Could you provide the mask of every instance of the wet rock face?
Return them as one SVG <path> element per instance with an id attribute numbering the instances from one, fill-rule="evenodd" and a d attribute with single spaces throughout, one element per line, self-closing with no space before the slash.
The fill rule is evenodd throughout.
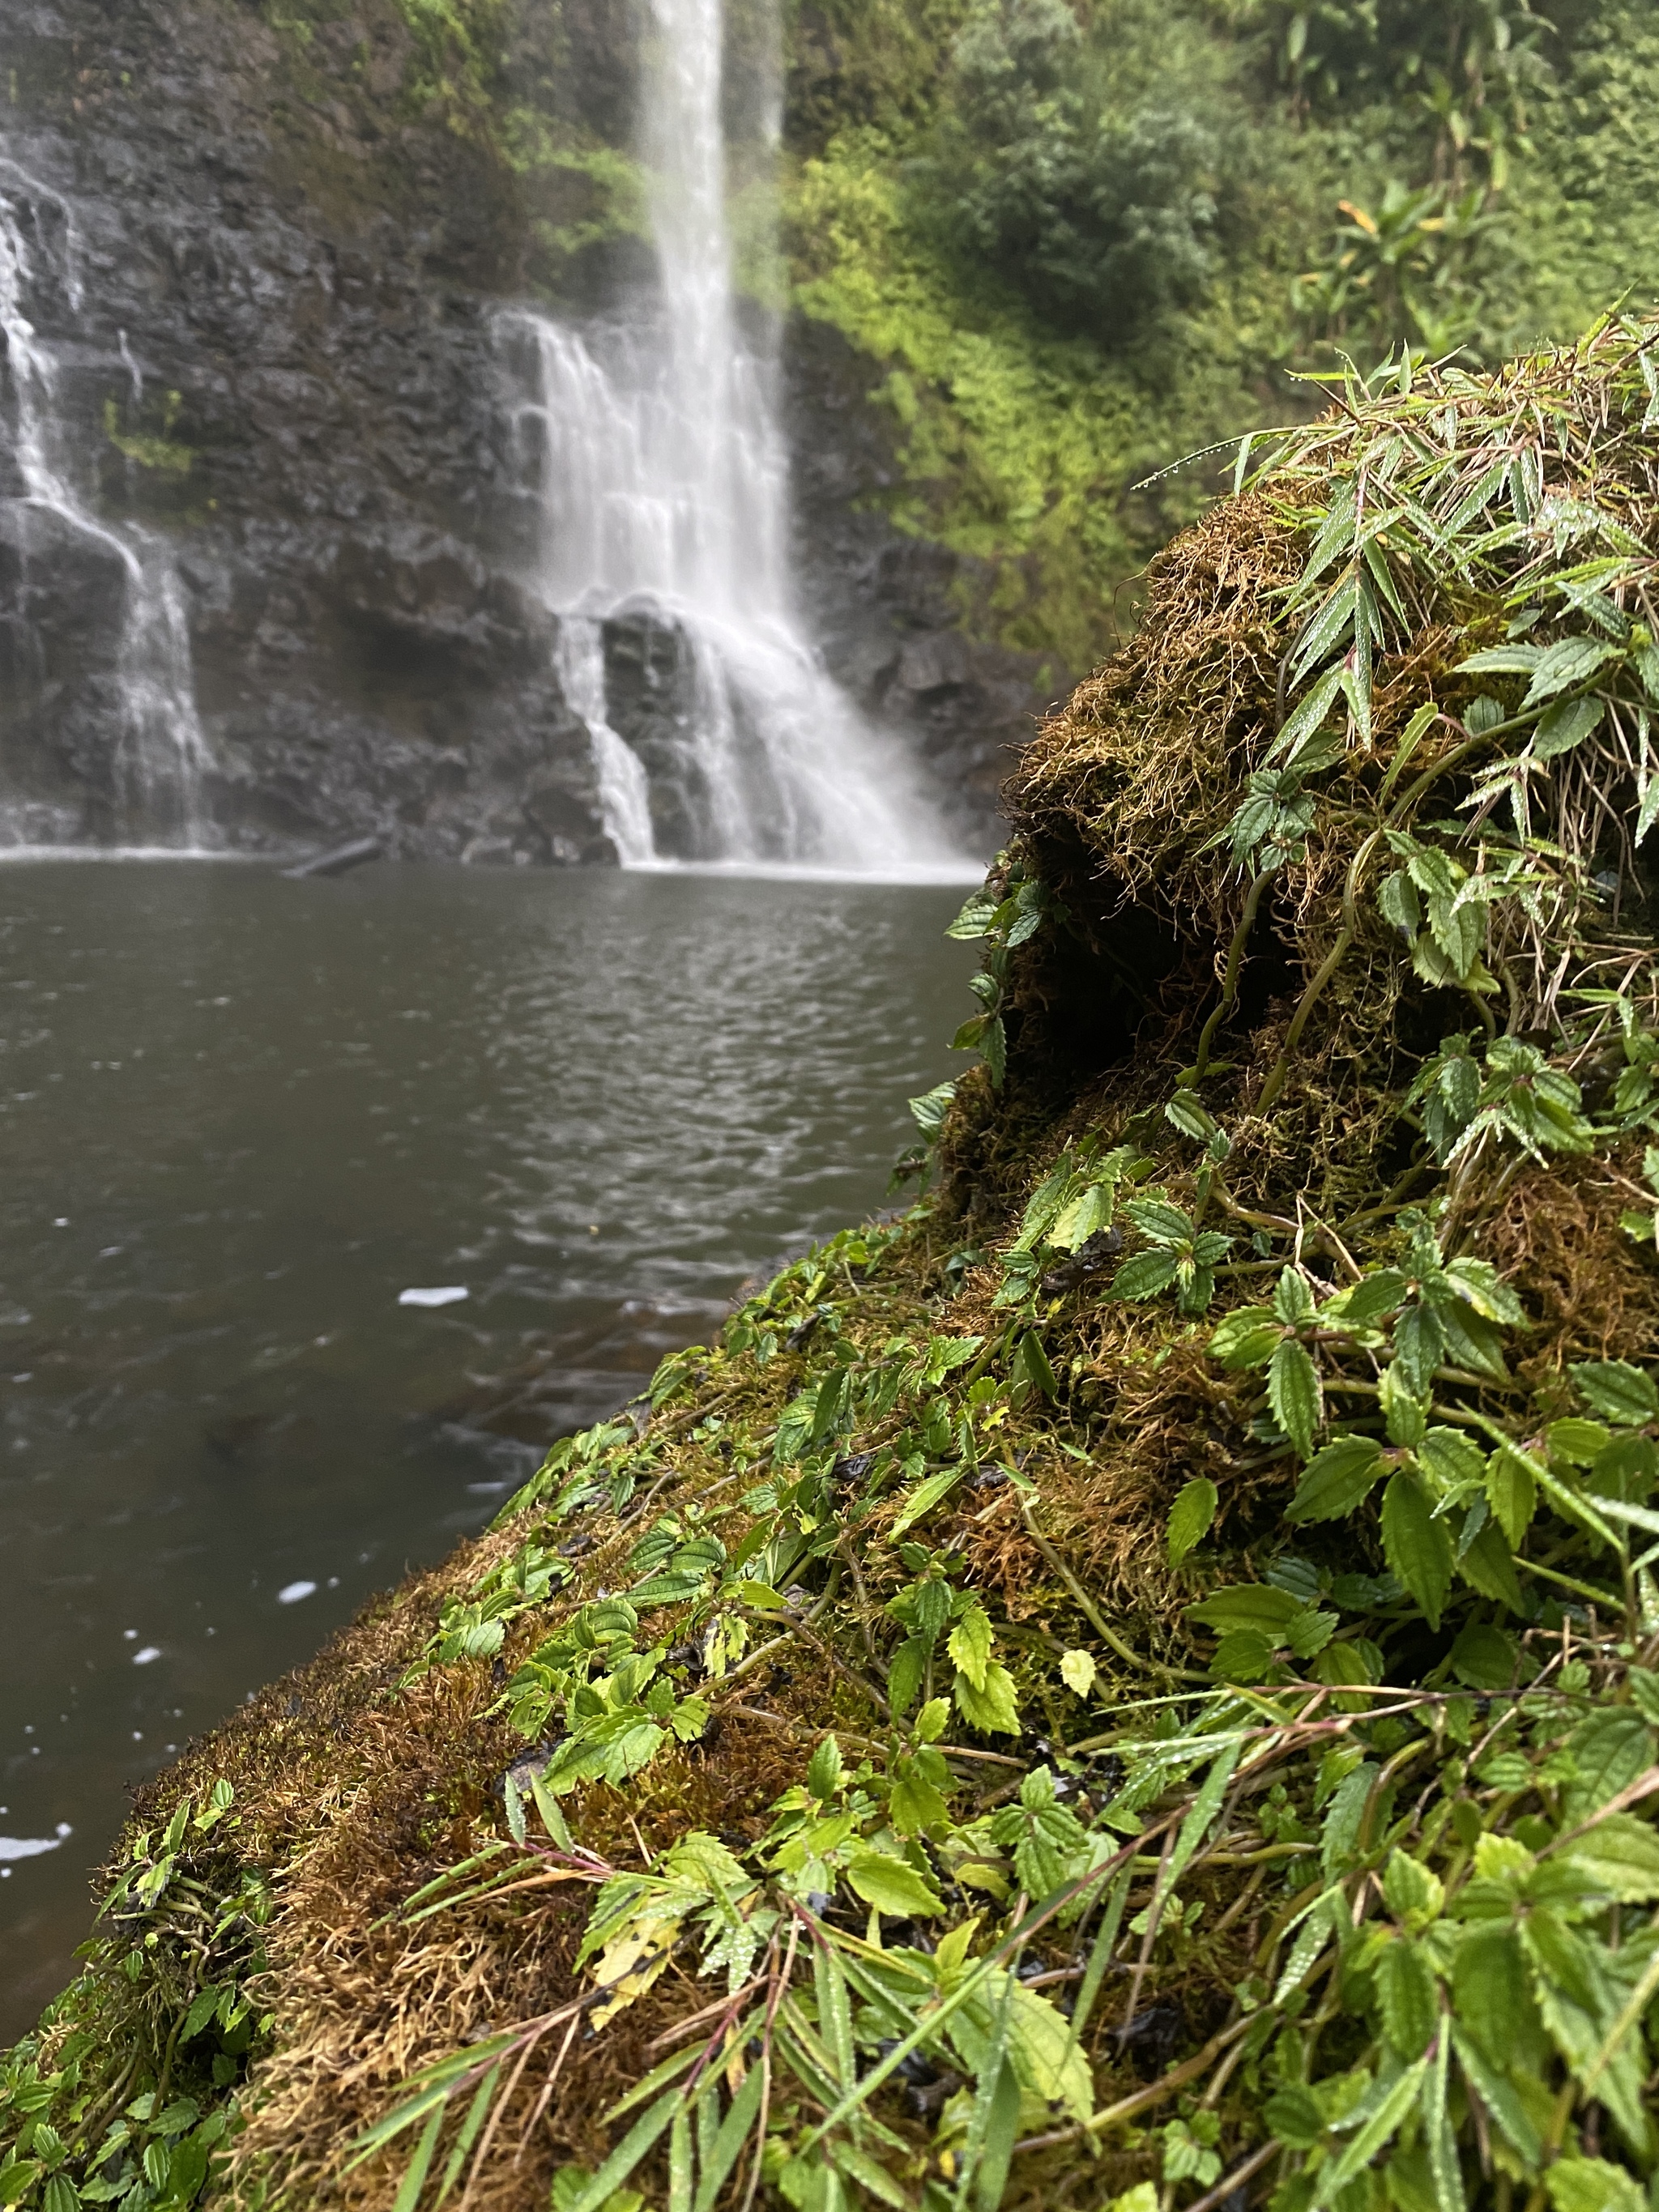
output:
<path id="1" fill-rule="evenodd" d="M 22 307 L 53 368 L 51 459 L 75 514 L 51 513 L 17 479 L 21 363 L 0 367 L 0 771 L 9 836 L 113 839 L 140 834 L 161 803 L 122 693 L 132 656 L 133 565 L 175 579 L 204 744 L 202 802 L 224 841 L 279 853 L 373 834 L 393 851 L 507 865 L 610 862 L 587 736 L 553 674 L 554 622 L 529 583 L 536 537 L 491 316 L 527 284 L 536 237 L 520 180 L 481 142 L 404 99 L 410 36 L 389 0 L 356 0 L 296 43 L 247 0 L 46 0 L 8 9 L 0 28 L 0 180 L 29 253 Z M 958 636 L 951 605 L 952 561 L 853 509 L 889 465 L 857 358 L 810 329 L 792 352 L 790 426 L 798 457 L 803 599 L 832 669 L 899 741 L 920 744 L 981 847 L 1003 743 L 1027 726 L 1031 672 Z M 636 710 L 623 732 L 663 775 L 659 833 L 665 852 L 690 839 L 696 796 L 674 781 L 673 636 L 627 635 L 607 641 L 607 660 Z M 594 0 L 571 17 L 603 77 L 608 9 Z M 627 77 L 611 60 L 604 98 L 624 106 Z M 603 284 L 603 256 L 586 264 L 581 285 Z"/>
<path id="2" fill-rule="evenodd" d="M 1072 684 L 1066 670 L 965 635 L 964 613 L 983 586 L 976 564 L 943 545 L 899 533 L 883 518 L 879 500 L 898 478 L 896 423 L 871 400 L 872 368 L 831 326 L 798 317 L 787 333 L 785 354 L 787 422 L 793 459 L 796 568 L 829 669 L 872 720 L 919 751 L 944 793 L 955 827 L 969 846 L 988 850 L 998 834 L 997 795 L 1015 749 L 1030 736 L 1037 719 Z"/>

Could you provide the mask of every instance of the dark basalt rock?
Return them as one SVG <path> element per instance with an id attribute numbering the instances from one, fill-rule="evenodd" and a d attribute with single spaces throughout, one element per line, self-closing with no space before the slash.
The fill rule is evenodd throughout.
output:
<path id="1" fill-rule="evenodd" d="M 25 308 L 58 366 L 62 470 L 86 512 L 172 549 L 210 768 L 204 798 L 223 841 L 281 855 L 372 836 L 388 852 L 507 864 L 607 864 L 616 857 L 603 829 L 586 732 L 562 700 L 552 665 L 555 622 L 529 585 L 537 521 L 523 486 L 491 315 L 542 273 L 532 190 L 455 117 L 407 98 L 410 36 L 390 0 L 349 0 L 338 21 L 282 32 L 249 0 L 46 0 L 9 11 L 0 40 L 0 186 L 24 216 L 33 264 Z M 960 635 L 955 556 L 908 539 L 860 506 L 892 465 L 886 428 L 863 397 L 872 370 L 822 327 L 802 325 L 788 349 L 789 426 L 797 453 L 802 600 L 832 671 L 899 742 L 918 744 L 950 793 L 963 832 L 988 846 L 1001 746 L 1030 726 L 1033 669 Z M 125 579 L 118 547 L 37 507 L 22 507 L 9 436 L 15 387 L 0 379 L 0 787 L 13 836 L 113 840 L 136 829 L 119 680 Z M 672 632 L 610 624 L 606 660 L 624 696 L 617 724 L 654 771 L 663 850 L 690 849 L 697 795 L 675 771 L 679 660 Z M 625 132 L 630 83 L 618 11 L 591 0 L 570 16 L 563 65 L 593 76 L 596 100 Z M 566 270 L 573 311 L 638 275 L 638 245 L 612 241 Z M 512 51 L 538 85 L 554 68 L 526 9 Z M 79 303 L 70 283 L 64 209 L 73 212 Z"/>

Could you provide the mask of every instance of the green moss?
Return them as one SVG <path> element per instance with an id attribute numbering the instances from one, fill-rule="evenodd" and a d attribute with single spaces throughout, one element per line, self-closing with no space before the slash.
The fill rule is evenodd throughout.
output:
<path id="1" fill-rule="evenodd" d="M 1110 643 L 1113 591 L 1197 506 L 1198 481 L 1165 485 L 1156 500 L 1131 507 L 1130 488 L 1172 454 L 1250 426 L 1261 415 L 1237 346 L 1229 357 L 1194 329 L 1151 350 L 1108 359 L 1089 341 L 1048 332 L 1012 295 L 982 280 L 969 290 L 951 258 L 918 227 L 891 138 L 872 126 L 848 131 L 797 171 L 787 197 L 801 308 L 836 326 L 878 366 L 872 390 L 896 419 L 905 479 L 888 504 L 894 521 L 990 565 L 994 573 L 978 620 L 1008 646 L 1054 653 L 1073 670 L 1092 665 Z"/>
<path id="2" fill-rule="evenodd" d="M 121 405 L 113 396 L 106 397 L 102 419 L 106 439 L 125 458 L 146 470 L 163 476 L 182 477 L 189 474 L 195 460 L 192 448 L 168 435 L 175 424 L 182 397 L 177 391 L 167 393 L 159 433 L 123 429 Z"/>

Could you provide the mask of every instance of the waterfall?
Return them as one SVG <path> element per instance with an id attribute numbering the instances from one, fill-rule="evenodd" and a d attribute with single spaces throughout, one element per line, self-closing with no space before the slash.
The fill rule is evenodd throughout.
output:
<path id="1" fill-rule="evenodd" d="M 822 667 L 799 619 L 789 569 L 787 457 L 775 410 L 777 321 L 769 315 L 758 340 L 739 326 L 726 208 L 728 151 L 722 126 L 722 0 L 653 0 L 644 62 L 642 150 L 650 174 L 659 297 L 579 329 L 524 309 L 501 318 L 529 391 L 517 414 L 540 505 L 540 590 L 562 622 L 558 666 L 568 703 L 588 726 L 605 823 L 623 866 L 668 861 L 817 867 L 859 874 L 959 876 L 979 872 L 953 852 L 896 741 L 878 738 Z M 675 665 L 656 712 L 642 760 L 610 694 L 605 637 L 618 617 L 657 623 L 672 639 Z M 769 167 L 777 144 L 776 69 L 760 136 Z"/>
<path id="2" fill-rule="evenodd" d="M 61 405 L 59 361 L 39 336 L 28 309 L 36 293 L 54 283 L 71 316 L 78 317 L 83 302 L 73 216 L 63 198 L 0 157 L 0 337 L 3 338 L 12 459 L 21 488 L 24 559 L 29 556 L 29 517 L 49 514 L 64 529 L 120 564 L 123 612 L 114 666 L 121 725 L 111 775 L 117 823 L 131 841 L 199 849 L 210 835 L 203 799 L 203 776 L 210 759 L 197 708 L 188 627 L 177 572 L 164 539 L 131 523 L 118 528 L 100 520 L 76 489 L 63 453 L 70 442 Z M 17 816 L 0 815 L 0 842 L 21 842 Z M 123 333 L 122 358 L 136 378 Z"/>

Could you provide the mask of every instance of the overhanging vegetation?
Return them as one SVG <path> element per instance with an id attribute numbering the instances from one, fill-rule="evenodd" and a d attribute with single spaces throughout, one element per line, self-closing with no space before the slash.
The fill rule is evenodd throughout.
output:
<path id="1" fill-rule="evenodd" d="M 864 2204 L 972 2212 L 1036 2202 L 1210 2212 L 1241 2186 L 1281 2212 L 1458 2207 L 1641 2212 L 1659 2156 L 1648 2099 L 1659 1997 L 1659 985 L 1652 932 L 1659 327 L 1619 321 L 1492 378 L 1397 369 L 1238 465 L 1242 488 L 1158 562 L 1140 635 L 1038 736 L 1012 787 L 1014 842 L 954 927 L 984 947 L 969 1076 L 915 1104 L 936 1185 L 901 1218 L 845 1234 L 779 1275 L 618 1419 L 562 1444 L 492 1528 L 188 1756 L 142 1808 L 78 1984 L 10 2061 L 0 2106 L 0 2194 L 49 2212 L 82 2202 L 532 2205 L 575 2212 Z"/>

